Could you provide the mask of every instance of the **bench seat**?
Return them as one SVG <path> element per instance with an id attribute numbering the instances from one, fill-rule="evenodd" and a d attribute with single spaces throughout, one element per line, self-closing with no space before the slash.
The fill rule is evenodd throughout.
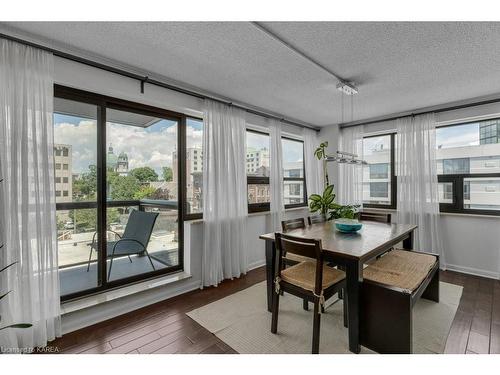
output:
<path id="1" fill-rule="evenodd" d="M 392 250 L 367 266 L 363 271 L 363 281 L 361 286 L 360 305 L 360 341 L 362 345 L 377 352 L 390 354 L 394 353 L 411 354 L 413 349 L 412 312 L 414 304 L 420 297 L 434 301 L 439 303 L 439 256 L 433 254 L 403 250 Z"/>
<path id="2" fill-rule="evenodd" d="M 364 279 L 374 281 L 385 285 L 397 287 L 409 293 L 415 291 L 425 279 L 436 263 L 436 256 L 428 254 L 408 251 L 404 250 L 394 250 L 389 252 L 367 267 L 363 271 L 363 275 Z"/>

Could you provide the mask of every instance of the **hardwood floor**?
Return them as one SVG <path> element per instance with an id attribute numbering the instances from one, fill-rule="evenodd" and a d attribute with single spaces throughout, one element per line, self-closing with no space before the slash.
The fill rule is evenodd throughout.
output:
<path id="1" fill-rule="evenodd" d="M 215 354 L 235 354 L 234 350 L 186 315 L 189 311 L 249 287 L 265 279 L 264 267 L 251 271 L 242 278 L 223 282 L 217 287 L 194 291 L 129 313 L 65 335 L 51 343 L 52 347 L 57 347 L 60 353 L 132 353 L 136 354 L 157 353 L 192 353 Z M 464 286 L 462 298 L 447 341 L 445 353 L 500 353 L 500 281 L 482 278 L 448 271 L 441 272 L 441 281 Z"/>

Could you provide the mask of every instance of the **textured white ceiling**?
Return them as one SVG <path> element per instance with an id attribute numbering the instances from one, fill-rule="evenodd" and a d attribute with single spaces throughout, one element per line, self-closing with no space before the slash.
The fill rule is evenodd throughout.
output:
<path id="1" fill-rule="evenodd" d="M 38 23 L 26 22 L 13 22 L 5 25 L 69 47 L 74 48 L 155 74 L 170 78 L 239 101 L 263 108 L 319 126 L 341 122 L 341 94 L 335 89 L 336 79 L 282 45 L 250 23 L 220 22 L 179 23 L 55 22 Z M 362 119 L 470 98 L 500 93 L 500 23 L 405 23 L 279 22 L 263 24 L 269 29 L 345 79 L 352 80 L 358 85 L 359 93 L 354 99 L 354 120 Z M 350 106 L 346 111 L 344 120 L 351 120 Z"/>

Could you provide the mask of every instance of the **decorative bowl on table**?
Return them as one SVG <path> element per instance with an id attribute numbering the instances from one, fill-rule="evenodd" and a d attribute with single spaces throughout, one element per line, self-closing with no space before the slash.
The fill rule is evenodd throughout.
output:
<path id="1" fill-rule="evenodd" d="M 339 219 L 335 220 L 335 226 L 337 230 L 343 233 L 354 233 L 358 231 L 362 228 L 362 223 L 355 219 Z"/>

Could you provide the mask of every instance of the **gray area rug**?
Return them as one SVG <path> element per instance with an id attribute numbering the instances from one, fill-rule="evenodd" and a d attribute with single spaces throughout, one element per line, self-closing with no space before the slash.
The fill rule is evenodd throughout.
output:
<path id="1" fill-rule="evenodd" d="M 277 335 L 270 333 L 271 315 L 267 310 L 266 299 L 266 283 L 262 282 L 249 288 L 189 312 L 188 315 L 238 352 L 244 354 L 310 354 L 312 338 L 312 308 L 308 311 L 302 310 L 302 301 L 293 295 L 286 294 L 280 298 L 280 308 Z M 447 337 L 462 294 L 462 286 L 440 282 L 440 303 L 420 299 L 414 307 L 414 353 L 443 353 Z M 332 297 L 327 303 L 326 313 L 321 316 L 320 353 L 349 354 L 348 345 L 348 331 L 343 325 L 342 302 L 338 300 L 329 306 L 336 297 Z M 374 353 L 368 349 L 362 347 L 361 353 Z"/>

